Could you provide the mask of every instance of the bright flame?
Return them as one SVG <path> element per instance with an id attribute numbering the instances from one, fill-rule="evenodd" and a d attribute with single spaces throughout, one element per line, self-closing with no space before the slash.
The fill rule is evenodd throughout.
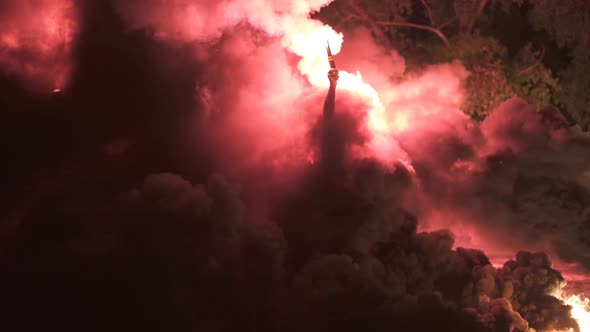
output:
<path id="1" fill-rule="evenodd" d="M 329 81 L 326 76 L 330 68 L 325 50 L 325 44 L 327 40 L 334 56 L 340 52 L 343 41 L 343 35 L 335 31 L 329 26 L 304 17 L 297 18 L 289 17 L 283 21 L 286 32 L 283 36 L 282 41 L 283 46 L 292 52 L 302 57 L 297 66 L 300 71 L 314 87 L 325 88 L 329 87 Z M 364 81 L 358 70 L 356 75 L 339 69 L 338 89 L 357 97 L 366 103 L 369 107 L 367 119 L 367 126 L 372 135 L 371 147 L 373 155 L 381 158 L 385 162 L 391 162 L 395 158 L 399 158 L 401 162 L 409 163 L 405 154 L 400 155 L 401 149 L 391 135 L 391 126 L 386 119 L 385 107 L 376 89 Z"/>
<path id="2" fill-rule="evenodd" d="M 561 300 L 566 304 L 572 307 L 571 314 L 572 318 L 574 318 L 578 324 L 580 332 L 590 332 L 590 299 L 585 297 L 584 295 L 572 295 L 564 296 L 561 290 L 552 295 Z M 561 331 L 555 330 L 551 332 L 574 332 L 573 328 L 566 331 Z"/>
<path id="3" fill-rule="evenodd" d="M 564 302 L 572 307 L 572 317 L 577 321 L 580 328 L 580 332 L 590 332 L 590 299 L 576 295 L 573 295 L 566 298 Z"/>

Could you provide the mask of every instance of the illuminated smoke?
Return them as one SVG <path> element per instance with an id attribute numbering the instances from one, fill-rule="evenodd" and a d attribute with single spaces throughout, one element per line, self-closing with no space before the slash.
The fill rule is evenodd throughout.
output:
<path id="1" fill-rule="evenodd" d="M 424 200 L 418 203 L 424 213 L 420 217 L 422 229 L 450 228 L 457 236 L 458 245 L 483 248 L 499 265 L 508 257 L 507 253 L 525 248 L 551 252 L 555 258 L 557 267 L 567 267 L 566 274 L 579 274 L 558 259 L 588 267 L 588 255 L 584 243 L 588 235 L 584 225 L 589 191 L 582 183 L 589 162 L 581 157 L 588 149 L 588 139 L 566 130 L 564 122 L 555 116 L 555 110 L 549 109 L 537 112 L 520 100 L 511 100 L 498 107 L 480 127 L 465 121 L 455 121 L 445 127 L 437 120 L 438 126 L 432 126 L 401 140 L 416 166 L 421 169 Z"/>
<path id="2" fill-rule="evenodd" d="M 393 51 L 383 51 L 361 30 L 345 37 L 307 15 L 329 1 L 120 1 L 116 6 L 133 27 L 145 29 L 160 41 L 195 45 L 195 57 L 205 65 L 196 93 L 205 111 L 196 135 L 212 148 L 220 170 L 245 184 L 248 196 L 271 201 L 260 189 L 262 183 L 278 186 L 304 174 L 301 186 L 281 215 L 291 248 L 320 255 L 306 262 L 289 290 L 302 298 L 316 300 L 318 295 L 310 287 L 327 279 L 338 284 L 335 293 L 370 285 L 368 292 L 393 291 L 393 298 L 402 297 L 401 305 L 432 307 L 454 313 L 439 296 L 414 299 L 413 287 L 422 286 L 438 292 L 432 274 L 458 273 L 467 286 L 459 302 L 485 326 L 507 326 L 523 330 L 545 309 L 564 322 L 562 305 L 545 297 L 547 288 L 561 283 L 544 256 L 523 254 L 505 266 L 494 261 L 501 270 L 494 270 L 482 253 L 459 248 L 473 245 L 488 250 L 511 248 L 510 252 L 520 249 L 517 245 L 536 243 L 526 238 L 527 228 L 514 227 L 505 207 L 497 202 L 518 177 L 510 170 L 495 171 L 496 164 L 512 163 L 513 169 L 528 171 L 540 158 L 548 169 L 554 168 L 556 159 L 569 159 L 572 149 L 561 128 L 553 128 L 516 100 L 503 105 L 481 126 L 472 122 L 460 109 L 464 96 L 462 84 L 469 73 L 458 63 L 437 65 L 395 81 L 385 76 L 402 76 L 405 61 Z M 252 231 L 242 224 L 243 207 L 236 194 L 219 176 L 203 187 L 168 174 L 149 177 L 143 187 L 128 194 L 130 215 L 145 218 L 144 211 L 154 211 L 146 219 L 154 222 L 154 241 L 167 226 L 157 219 L 160 214 L 175 221 L 180 233 L 194 232 L 202 236 L 203 256 L 198 263 L 219 274 L 246 275 L 241 249 L 258 240 L 273 251 L 272 261 L 280 261 L 287 245 L 278 230 Z M 337 147 L 344 149 L 342 161 L 347 162 L 341 185 L 328 184 L 314 173 L 316 160 L 313 137 L 328 81 L 325 42 L 330 42 L 341 70 L 333 131 Z M 44 72 L 45 62 L 34 59 L 26 64 L 42 63 L 36 71 L 14 70 L 25 78 L 62 76 Z M 401 213 L 401 207 L 412 209 L 428 233 L 417 233 L 411 218 Z M 403 205 L 401 195 L 410 185 L 415 180 L 415 201 Z M 396 161 L 402 161 L 414 174 L 387 173 Z M 534 149 L 545 148 L 547 143 L 555 144 L 556 157 L 546 159 Z M 584 163 L 560 164 L 571 176 L 578 174 Z M 573 315 L 579 321 L 584 313 L 575 298 L 567 300 L 577 305 Z M 3 61 L 10 68 L 20 68 L 11 55 Z M 479 200 L 472 193 L 483 192 L 498 196 Z M 536 306 L 526 296 L 539 296 L 546 301 Z M 457 234 L 457 242 L 450 234 L 435 230 L 447 227 Z M 25 49 L 46 50 L 33 41 Z M 586 253 L 570 253 L 574 260 L 581 261 Z M 28 16 L 43 16 L 42 12 L 29 9 Z M 54 78 L 50 89 L 59 90 L 61 85 Z M 354 254 L 327 255 L 347 249 Z M 376 254 L 369 252 L 374 245 L 382 246 Z M 9 37 L 5 45 L 19 46 Z M 253 255 L 267 252 L 255 247 Z M 47 47 L 47 55 L 60 48 Z M 216 235 L 207 239 L 204 229 Z M 503 262 L 513 254 L 500 256 Z M 358 49 L 367 50 L 359 58 Z"/>
<path id="3" fill-rule="evenodd" d="M 384 79 L 387 75 L 402 76 L 404 60 L 396 54 L 376 51 L 380 48 L 371 41 L 366 32 L 357 32 L 350 35 L 351 44 L 356 46 L 347 52 L 346 36 L 335 32 L 332 28 L 309 18 L 308 13 L 325 5 L 331 1 L 259 1 L 255 2 L 153 1 L 117 1 L 118 9 L 134 27 L 151 29 L 156 38 L 165 41 L 188 43 L 203 42 L 220 45 L 220 53 L 199 55 L 211 68 L 210 75 L 217 78 L 218 83 L 201 86 L 199 92 L 211 118 L 229 108 L 233 114 L 225 114 L 220 122 L 215 146 L 228 145 L 227 158 L 251 165 L 270 160 L 281 170 L 276 177 L 281 178 L 286 164 L 313 161 L 303 139 L 317 115 L 309 105 L 320 104 L 323 90 L 328 86 L 325 42 L 329 41 L 341 70 L 338 86 L 340 105 L 351 100 L 350 96 L 362 101 L 367 107 L 366 126 L 369 131 L 370 141 L 355 149 L 356 156 L 375 158 L 388 164 L 402 160 L 410 169 L 421 168 L 417 177 L 423 196 L 417 204 L 430 207 L 419 214 L 423 229 L 449 228 L 457 233 L 459 245 L 480 245 L 494 253 L 506 248 L 519 250 L 518 243 L 532 244 L 526 238 L 526 228 L 517 231 L 503 243 L 499 240 L 512 228 L 505 217 L 506 209 L 487 201 L 468 196 L 475 190 L 499 190 L 498 195 L 504 194 L 501 179 L 511 186 L 518 174 L 499 177 L 494 189 L 485 178 L 490 170 L 489 159 L 506 151 L 534 159 L 540 155 L 529 151 L 545 145 L 545 132 L 557 144 L 565 144 L 566 136 L 561 129 L 549 129 L 528 110 L 515 112 L 516 117 L 506 114 L 524 107 L 512 101 L 496 111 L 480 126 L 472 122 L 460 109 L 464 99 L 463 82 L 469 74 L 459 63 L 432 66 L 399 81 Z M 291 57 L 283 51 L 299 56 L 295 63 L 298 73 L 291 72 Z M 495 212 L 491 216 L 473 211 L 482 206 Z M 368 60 L 358 55 L 360 48 L 372 55 Z M 242 144 L 239 148 L 232 144 L 238 136 Z M 266 37 L 257 36 L 256 29 L 264 31 Z M 449 187 L 457 191 L 457 195 L 448 194 Z M 511 123 L 529 123 L 517 128 Z M 472 199 L 474 210 L 470 204 L 465 199 Z M 462 210 L 456 211 L 457 205 L 463 205 Z M 573 176 L 579 169 L 570 169 Z M 503 253 L 499 256 L 504 260 L 508 257 Z M 228 165 L 228 159 L 219 164 Z M 426 170 L 429 178 L 423 177 Z"/>
<path id="4" fill-rule="evenodd" d="M 134 26 L 152 29 L 156 37 L 163 40 L 189 43 L 193 41 L 214 40 L 222 36 L 223 32 L 244 21 L 278 39 L 285 49 L 300 57 L 296 66 L 300 72 L 313 87 L 323 89 L 328 87 L 326 76 L 329 66 L 326 60 L 325 46 L 328 41 L 335 56 L 342 50 L 343 34 L 335 32 L 332 28 L 308 17 L 308 12 L 318 9 L 330 1 L 306 2 L 261 1 L 254 3 L 234 2 L 214 3 L 199 1 L 151 1 L 139 3 L 135 1 L 118 1 L 118 8 Z M 364 55 L 373 52 L 371 59 L 365 59 L 364 66 L 371 61 L 373 68 L 359 68 L 358 63 L 341 70 L 338 85 L 339 93 L 347 93 L 365 102 L 368 107 L 367 125 L 371 135 L 371 141 L 364 150 L 356 151 L 361 155 L 375 157 L 387 163 L 402 161 L 409 166 L 410 159 L 399 146 L 393 134 L 408 130 L 411 123 L 427 122 L 430 115 L 441 114 L 463 115 L 459 110 L 463 97 L 461 85 L 467 73 L 460 64 L 444 65 L 434 67 L 399 84 L 395 84 L 383 79 L 385 73 L 391 74 L 392 64 L 403 67 L 403 59 L 395 54 L 376 54 L 380 48 L 372 42 L 366 32 L 351 37 L 358 47 L 350 50 L 349 63 L 358 55 L 358 49 L 362 47 Z M 294 78 L 282 79 L 286 65 L 278 63 L 285 56 L 278 51 L 265 53 L 265 60 L 275 64 L 272 68 L 266 63 L 256 69 L 248 68 L 251 75 L 268 75 L 268 82 L 274 79 L 273 86 L 266 90 L 258 88 L 254 91 L 266 91 L 267 96 L 283 95 L 291 98 L 280 100 L 285 105 L 293 105 L 293 101 L 301 94 L 303 88 L 293 86 Z M 254 47 L 246 37 L 232 37 L 233 42 L 225 42 L 224 55 L 238 57 Z M 361 76 L 365 70 L 376 86 L 369 85 Z M 234 79 L 238 80 L 246 77 L 238 75 Z M 233 68 L 240 68 L 240 64 L 234 64 Z M 445 84 L 444 90 L 437 88 Z M 249 55 L 254 60 L 256 55 Z"/>
<path id="5" fill-rule="evenodd" d="M 561 299 L 568 305 L 572 306 L 572 315 L 577 321 L 579 325 L 580 332 L 586 332 L 590 331 L 590 300 L 587 298 L 582 298 L 577 295 L 573 295 Z"/>
<path id="6" fill-rule="evenodd" d="M 24 85 L 36 91 L 47 93 L 60 92 L 62 88 L 67 87 L 72 69 L 72 61 L 71 57 L 72 45 L 78 26 L 76 8 L 73 0 L 7 0 L 0 3 L 0 20 L 2 24 L 0 31 L 0 65 L 4 71 L 16 75 L 23 81 Z"/>
<path id="7" fill-rule="evenodd" d="M 326 59 L 325 44 L 329 43 L 335 56 L 342 48 L 343 37 L 341 33 L 337 33 L 330 27 L 318 21 L 310 19 L 308 15 L 309 11 L 317 10 L 332 1 L 259 1 L 254 3 L 235 1 L 216 4 L 200 1 L 150 1 L 147 5 L 133 1 L 120 1 L 118 7 L 125 17 L 138 27 L 148 27 L 155 30 L 155 36 L 164 40 L 170 40 L 188 42 L 196 40 L 210 40 L 220 37 L 223 31 L 243 21 L 280 39 L 280 44 L 288 51 L 300 57 L 296 67 L 314 88 L 328 88 L 326 77 L 329 67 Z M 409 161 L 390 133 L 393 125 L 385 119 L 385 106 L 381 100 L 378 91 L 363 80 L 360 73 L 353 74 L 341 69 L 338 84 L 339 91 L 349 94 L 365 102 L 368 107 L 367 125 L 371 134 L 371 141 L 368 146 L 371 155 L 389 163 L 401 160 L 408 165 Z M 291 91 L 288 86 L 280 86 L 275 84 L 276 90 Z M 228 51 L 240 53 L 239 46 Z M 270 57 L 282 58 L 278 52 L 276 55 L 266 54 Z M 362 154 L 367 152 L 358 151 Z"/>

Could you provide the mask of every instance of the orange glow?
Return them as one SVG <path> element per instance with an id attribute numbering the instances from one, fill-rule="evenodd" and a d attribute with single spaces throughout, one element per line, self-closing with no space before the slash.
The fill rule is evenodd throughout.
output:
<path id="1" fill-rule="evenodd" d="M 577 321 L 579 328 L 579 332 L 590 332 L 590 299 L 585 297 L 584 295 L 572 295 L 554 294 L 555 297 L 561 300 L 566 304 L 572 307 L 571 313 L 572 317 Z M 571 329 L 567 331 L 561 331 L 555 330 L 551 332 L 575 332 Z"/>
<path id="2" fill-rule="evenodd" d="M 439 213 L 429 216 L 431 224 L 427 226 L 419 224 L 419 231 L 429 232 L 442 228 L 450 229 L 455 234 L 455 243 L 453 249 L 460 247 L 471 248 L 475 248 L 483 250 L 489 258 L 492 265 L 496 268 L 502 268 L 505 262 L 513 258 L 514 254 L 518 249 L 512 247 L 508 244 L 498 244 L 497 241 L 491 241 L 482 236 L 482 231 L 476 227 L 458 219 L 457 223 L 449 224 L 443 224 L 443 220 L 457 220 L 457 216 L 450 213 Z M 571 315 L 577 321 L 580 328 L 580 332 L 590 332 L 590 299 L 581 294 L 568 294 L 563 290 L 559 290 L 551 295 L 559 299 L 568 305 L 572 307 Z M 583 281 L 588 280 L 588 276 L 576 274 L 570 270 L 575 268 L 576 264 L 565 264 L 554 257 L 554 268 L 563 273 L 564 278 L 568 281 Z M 574 332 L 573 330 L 563 331 L 554 330 L 553 332 Z"/>
<path id="3" fill-rule="evenodd" d="M 573 295 L 566 298 L 564 302 L 572 307 L 572 317 L 576 319 L 580 328 L 580 332 L 590 332 L 590 299 L 581 296 Z"/>

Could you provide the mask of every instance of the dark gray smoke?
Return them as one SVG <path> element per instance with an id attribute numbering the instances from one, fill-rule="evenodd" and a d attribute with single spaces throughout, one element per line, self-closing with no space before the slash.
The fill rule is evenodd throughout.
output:
<path id="1" fill-rule="evenodd" d="M 588 253 L 590 234 L 588 230 L 590 212 L 588 179 L 590 138 L 570 128 L 555 108 L 549 108 L 536 112 L 522 101 L 517 99 L 507 101 L 497 109 L 479 126 L 457 123 L 443 131 L 425 130 L 419 135 L 402 138 L 402 144 L 412 159 L 421 187 L 417 190 L 418 202 L 413 210 L 426 222 L 438 227 L 449 227 L 460 236 L 466 232 L 463 228 L 474 230 L 488 241 L 486 250 L 499 251 L 503 248 L 548 250 L 563 262 L 576 263 L 582 268 L 590 269 Z M 436 212 L 444 211 L 445 220 L 437 220 Z M 479 245 L 475 242 L 466 245 Z"/>
<path id="2" fill-rule="evenodd" d="M 57 330 L 125 330 L 138 327 L 155 331 L 207 330 L 226 331 L 241 329 L 261 331 L 389 330 L 428 331 L 441 328 L 456 331 L 526 331 L 530 327 L 542 332 L 555 328 L 576 328 L 567 307 L 549 295 L 565 281 L 560 273 L 552 269 L 547 255 L 522 252 L 497 271 L 483 252 L 471 249 L 454 249 L 453 235 L 447 231 L 417 232 L 417 220 L 402 208 L 404 193 L 412 187 L 412 177 L 401 165 L 392 173 L 373 160 L 357 160 L 351 153 L 352 146 L 363 143 L 354 133 L 358 120 L 353 109 L 341 107 L 329 124 L 318 122 L 317 126 L 330 131 L 336 139 L 324 143 L 321 158 L 307 168 L 292 193 L 276 196 L 270 224 L 251 219 L 239 190 L 219 175 L 212 175 L 205 184 L 193 184 L 179 176 L 166 173 L 148 176 L 140 186 L 111 199 L 65 198 L 49 199 L 21 219 L 10 244 L 5 244 L 3 262 L 7 272 L 2 276 L 3 308 L 9 318 L 2 322 L 8 331 L 34 330 L 49 326 Z M 27 316 L 37 318 L 22 325 Z"/>

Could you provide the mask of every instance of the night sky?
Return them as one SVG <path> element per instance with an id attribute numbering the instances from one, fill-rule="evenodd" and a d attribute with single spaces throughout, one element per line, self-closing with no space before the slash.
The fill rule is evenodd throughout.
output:
<path id="1" fill-rule="evenodd" d="M 504 331 L 533 332 L 590 331 L 590 307 L 583 308 L 584 293 L 590 294 L 590 135 L 586 130 L 584 85 L 577 55 L 585 41 L 571 42 L 571 27 L 538 28 L 553 13 L 506 1 L 429 1 L 399 1 L 387 23 L 381 19 L 383 1 L 278 0 L 209 2 L 198 0 L 4 0 L 0 2 L 0 148 L 3 156 L 0 175 L 0 331 L 15 331 Z M 326 41 L 330 43 L 340 73 L 333 112 L 329 117 L 323 110 L 329 82 Z M 458 15 L 447 24 L 438 23 L 451 9 Z M 530 40 L 538 50 L 529 54 L 522 39 Z M 581 298 L 572 309 L 572 294 Z"/>

